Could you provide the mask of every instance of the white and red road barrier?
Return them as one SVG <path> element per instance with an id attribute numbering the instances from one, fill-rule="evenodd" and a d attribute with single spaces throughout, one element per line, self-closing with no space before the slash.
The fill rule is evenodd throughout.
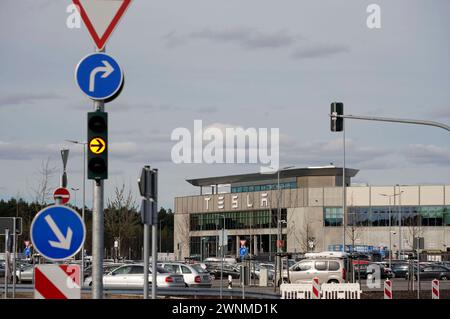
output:
<path id="1" fill-rule="evenodd" d="M 384 283 L 384 299 L 393 299 L 392 292 L 392 280 L 391 282 L 388 278 Z"/>
<path id="2" fill-rule="evenodd" d="M 35 299 L 81 299 L 80 270 L 80 265 L 39 265 L 35 267 L 34 274 L 34 281 L 35 285 L 34 294 Z"/>
<path id="3" fill-rule="evenodd" d="M 316 277 L 314 277 L 312 281 L 312 293 L 311 298 L 314 299 L 320 299 L 320 288 L 319 279 Z"/>
<path id="4" fill-rule="evenodd" d="M 362 292 L 358 283 L 323 283 L 320 287 L 319 293 L 320 299 L 360 299 Z M 309 283 L 299 283 L 289 284 L 285 283 L 280 286 L 281 299 L 316 299 L 313 292 L 313 285 Z"/>
<path id="5" fill-rule="evenodd" d="M 232 277 L 230 274 L 228 277 L 228 289 L 232 289 Z"/>
<path id="6" fill-rule="evenodd" d="M 432 281 L 432 299 L 440 299 L 440 291 L 439 284 L 440 286 L 439 280 L 435 279 L 433 280 Z"/>

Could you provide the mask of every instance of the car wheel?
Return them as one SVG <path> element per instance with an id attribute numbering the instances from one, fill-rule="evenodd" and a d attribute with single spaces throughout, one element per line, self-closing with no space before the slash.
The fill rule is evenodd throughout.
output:
<path id="1" fill-rule="evenodd" d="M 335 279 L 332 279 L 328 281 L 328 283 L 333 284 L 338 284 L 339 282 L 339 281 Z"/>
<path id="2" fill-rule="evenodd" d="M 20 284 L 21 282 L 19 278 L 19 277 L 16 276 L 16 283 Z"/>
<path id="3" fill-rule="evenodd" d="M 444 276 L 441 276 L 440 280 L 448 280 L 447 276 L 446 275 L 442 275 Z"/>

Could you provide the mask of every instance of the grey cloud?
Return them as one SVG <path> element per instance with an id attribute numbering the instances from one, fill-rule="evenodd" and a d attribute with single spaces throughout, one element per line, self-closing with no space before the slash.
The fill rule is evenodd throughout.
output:
<path id="1" fill-rule="evenodd" d="M 342 161 L 342 140 L 320 141 L 306 144 L 296 145 L 292 138 L 286 137 L 281 139 L 280 152 L 280 159 L 290 164 L 302 164 L 307 166 L 314 165 L 327 165 L 333 162 L 337 167 Z M 373 148 L 359 145 L 350 140 L 346 142 L 347 159 L 348 165 L 357 168 L 363 167 L 378 168 L 387 168 L 381 163 L 386 162 L 386 158 L 394 153 L 388 149 Z"/>
<path id="2" fill-rule="evenodd" d="M 163 37 L 166 42 L 166 46 L 170 48 L 186 44 L 189 39 L 195 39 L 206 40 L 223 43 L 229 43 L 237 45 L 245 49 L 264 49 L 268 48 L 275 49 L 291 47 L 295 45 L 300 46 L 290 55 L 295 59 L 300 59 L 321 58 L 330 56 L 341 53 L 350 52 L 349 46 L 340 44 L 335 44 L 319 43 L 308 41 L 303 37 L 299 35 L 294 35 L 285 30 L 280 30 L 272 32 L 264 32 L 248 27 L 236 27 L 223 30 L 213 30 L 209 28 L 205 28 L 199 31 L 192 32 L 186 35 L 180 35 L 173 31 Z"/>
<path id="3" fill-rule="evenodd" d="M 202 114 L 211 114 L 219 112 L 217 107 L 210 106 L 206 106 L 204 107 L 199 107 L 195 109 L 195 112 Z"/>
<path id="4" fill-rule="evenodd" d="M 179 35 L 175 32 L 177 31 L 172 31 L 162 37 L 165 41 L 165 46 L 168 48 L 174 48 L 183 45 L 187 44 L 187 42 L 188 42 L 186 37 L 182 35 Z"/>
<path id="5" fill-rule="evenodd" d="M 23 92 L 21 93 L 17 93 L 6 95 L 0 98 L 0 107 L 14 106 L 28 104 L 35 104 L 40 101 L 51 100 L 58 100 L 64 98 L 60 95 L 56 94 L 47 92 L 43 93 L 27 93 Z"/>
<path id="6" fill-rule="evenodd" d="M 294 59 L 302 59 L 319 58 L 328 57 L 336 54 L 345 53 L 350 51 L 349 47 L 345 45 L 335 44 L 331 44 L 318 43 L 314 44 L 305 44 L 304 46 L 297 49 L 291 54 Z"/>
<path id="7" fill-rule="evenodd" d="M 26 144 L 19 142 L 6 142 L 0 141 L 0 160 L 29 160 L 38 157 L 46 157 L 52 154 L 58 154 L 60 150 L 59 146 L 55 144 L 40 145 L 36 144 Z"/>
<path id="8" fill-rule="evenodd" d="M 408 146 L 406 153 L 408 160 L 414 163 L 419 164 L 428 164 L 442 166 L 449 166 L 450 160 L 450 149 L 448 148 L 430 144 L 426 145 L 422 144 L 412 144 Z"/>
<path id="9" fill-rule="evenodd" d="M 281 30 L 271 33 L 265 33 L 251 28 L 243 27 L 238 27 L 225 30 L 218 30 L 204 29 L 200 31 L 191 33 L 188 37 L 196 39 L 203 39 L 221 42 L 228 42 L 237 44 L 247 49 L 274 48 L 286 47 L 295 43 L 298 37 L 288 34 L 285 30 Z"/>

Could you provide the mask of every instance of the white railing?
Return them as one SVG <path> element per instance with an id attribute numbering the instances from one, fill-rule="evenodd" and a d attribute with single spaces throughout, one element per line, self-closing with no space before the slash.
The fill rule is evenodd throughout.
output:
<path id="1" fill-rule="evenodd" d="M 312 284 L 285 284 L 280 284 L 281 299 L 312 299 Z"/>
<path id="2" fill-rule="evenodd" d="M 335 283 L 325 284 L 325 283 L 321 285 L 320 292 L 320 299 L 360 299 L 362 292 L 358 283 L 341 283 L 339 284 Z M 280 287 L 281 299 L 312 299 L 312 284 L 307 283 L 303 284 L 282 284 Z"/>
<path id="3" fill-rule="evenodd" d="M 361 293 L 360 287 L 359 283 L 348 283 L 336 284 L 330 283 L 332 284 L 322 284 L 321 289 L 321 299 L 360 299 Z"/>

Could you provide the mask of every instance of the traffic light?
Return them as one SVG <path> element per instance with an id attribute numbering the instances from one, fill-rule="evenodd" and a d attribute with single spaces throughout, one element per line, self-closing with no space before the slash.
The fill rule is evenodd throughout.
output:
<path id="1" fill-rule="evenodd" d="M 108 125 L 107 113 L 102 111 L 97 111 L 95 112 L 89 112 L 87 121 L 88 125 L 88 137 L 87 141 L 88 145 L 88 179 L 101 180 L 108 178 L 108 133 L 107 135 Z"/>
<path id="2" fill-rule="evenodd" d="M 331 131 L 334 132 L 338 132 L 343 131 L 344 119 L 341 117 L 337 117 L 337 115 L 343 115 L 343 110 L 344 108 L 343 103 L 339 102 L 333 102 L 331 105 L 331 117 L 330 115 L 331 123 Z"/>

